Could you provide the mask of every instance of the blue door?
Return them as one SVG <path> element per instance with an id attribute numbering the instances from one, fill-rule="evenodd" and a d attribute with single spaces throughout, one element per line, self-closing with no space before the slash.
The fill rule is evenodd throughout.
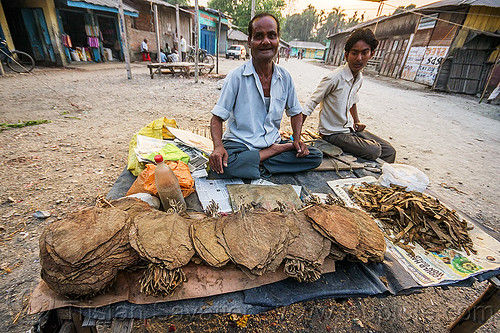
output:
<path id="1" fill-rule="evenodd" d="M 207 50 L 209 54 L 214 55 L 215 53 L 215 33 L 214 31 L 210 31 L 203 29 L 202 31 L 201 29 L 200 40 L 200 48 L 205 49 Z"/>
<path id="2" fill-rule="evenodd" d="M 50 37 L 43 12 L 42 8 L 21 8 L 22 14 L 34 55 L 35 61 L 43 61 L 56 62 L 55 56 Z"/>

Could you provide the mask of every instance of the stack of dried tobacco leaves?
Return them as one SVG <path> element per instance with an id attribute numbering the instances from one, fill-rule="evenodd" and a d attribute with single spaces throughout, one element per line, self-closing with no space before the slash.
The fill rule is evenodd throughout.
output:
<path id="1" fill-rule="evenodd" d="M 321 274 L 321 266 L 323 265 L 325 258 L 329 255 L 330 251 L 331 243 L 329 239 L 325 238 L 318 232 L 314 229 L 304 214 L 296 212 L 292 212 L 288 215 L 292 217 L 299 230 L 299 234 L 288 247 L 284 265 L 285 273 L 289 276 L 294 278 L 300 282 L 312 282 L 320 278 Z"/>
<path id="2" fill-rule="evenodd" d="M 176 287 L 185 282 L 185 277 L 181 267 L 187 264 L 195 253 L 193 245 L 191 241 L 189 233 L 191 221 L 178 214 L 169 214 L 157 210 L 153 210 L 137 214 L 133 219 L 129 234 L 130 245 L 139 253 L 140 257 L 152 263 L 145 272 L 141 282 L 141 290 L 149 295 L 160 296 L 170 295 Z"/>
<path id="3" fill-rule="evenodd" d="M 395 244 L 401 240 L 407 242 L 417 242 L 426 250 L 439 252 L 449 247 L 458 250 L 463 249 L 466 253 L 475 252 L 472 241 L 468 233 L 469 228 L 466 221 L 459 218 L 456 212 L 447 208 L 436 199 L 415 191 L 407 192 L 404 187 L 395 185 L 388 187 L 377 185 L 364 184 L 362 186 L 350 188 L 350 193 L 358 204 L 385 224 L 383 225 L 395 234 Z"/>
<path id="4" fill-rule="evenodd" d="M 222 245 L 233 262 L 240 266 L 245 271 L 246 269 L 255 275 L 260 275 L 266 272 L 274 272 L 279 266 L 287 254 L 288 247 L 299 234 L 299 229 L 295 224 L 293 218 L 288 215 L 277 212 L 269 212 L 263 209 L 257 209 L 249 212 L 241 211 L 237 213 L 227 216 L 221 218 L 220 223 L 216 223 L 216 231 L 218 242 Z"/>
<path id="5" fill-rule="evenodd" d="M 130 219 L 129 214 L 117 208 L 105 208 L 91 207 L 69 215 L 65 218 L 48 225 L 40 237 L 40 261 L 42 266 L 41 275 L 50 288 L 59 293 L 71 297 L 91 296 L 110 286 L 113 282 L 118 271 L 137 263 L 139 259 L 136 253 L 129 245 L 128 238 Z"/>
<path id="6" fill-rule="evenodd" d="M 369 261 L 379 262 L 383 261 L 386 247 L 384 236 L 374 220 L 365 213 L 357 209 L 349 208 L 336 205 L 326 205 L 322 204 L 306 208 L 304 212 L 311 222 L 313 227 L 321 234 L 332 242 L 331 249 L 331 253 L 335 259 L 341 260 L 347 254 L 365 263 Z"/>
<path id="7" fill-rule="evenodd" d="M 216 225 L 219 219 L 207 217 L 207 218 L 191 223 L 190 233 L 191 239 L 197 254 L 209 265 L 213 267 L 221 267 L 229 262 L 230 258 L 223 246 L 218 241 L 216 234 Z"/>

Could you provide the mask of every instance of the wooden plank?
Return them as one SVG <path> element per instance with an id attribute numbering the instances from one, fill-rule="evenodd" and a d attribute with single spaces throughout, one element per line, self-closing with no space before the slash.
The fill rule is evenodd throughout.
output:
<path id="1" fill-rule="evenodd" d="M 153 63 L 146 65 L 150 69 L 150 73 L 152 80 L 154 77 L 154 73 L 161 74 L 162 70 L 168 70 L 171 74 L 180 73 L 189 76 L 194 69 L 195 65 L 193 63 L 183 62 L 178 62 L 174 63 Z M 199 64 L 198 72 L 202 73 L 206 72 L 210 73 L 216 65 L 213 64 Z"/>
<path id="2" fill-rule="evenodd" d="M 128 319 L 124 319 L 114 318 L 112 322 L 111 328 L 111 332 L 114 333 L 129 333 L 132 331 L 134 318 Z"/>
<path id="3" fill-rule="evenodd" d="M 93 333 L 92 327 L 86 326 L 88 327 L 83 327 L 82 325 L 83 321 L 81 313 L 74 311 L 72 313 L 72 317 L 73 323 L 77 333 Z"/>
<path id="4" fill-rule="evenodd" d="M 449 329 L 450 333 L 466 333 L 473 332 L 483 324 L 500 309 L 500 289 L 498 285 L 499 284 L 491 283 L 482 295 L 471 305 L 450 325 Z M 498 280 L 498 278 L 494 278 L 489 281 Z"/>
<path id="5" fill-rule="evenodd" d="M 59 329 L 59 333 L 76 333 L 76 330 L 74 325 L 72 321 L 66 320 L 65 320 L 60 330 Z"/>

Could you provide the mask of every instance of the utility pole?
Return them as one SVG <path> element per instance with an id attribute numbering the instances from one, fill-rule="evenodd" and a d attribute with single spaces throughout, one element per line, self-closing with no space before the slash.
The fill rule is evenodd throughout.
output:
<path id="1" fill-rule="evenodd" d="M 198 83 L 198 63 L 199 59 L 198 55 L 199 51 L 199 9 L 198 0 L 195 0 L 195 83 Z"/>
<path id="2" fill-rule="evenodd" d="M 127 77 L 129 80 L 132 79 L 132 75 L 130 65 L 130 61 L 128 47 L 128 41 L 125 28 L 125 22 L 123 6 L 123 1 L 119 0 L 119 23 L 121 39 L 122 49 L 124 54 L 126 66 L 127 73 Z"/>
<path id="3" fill-rule="evenodd" d="M 158 8 L 157 4 L 155 4 L 153 5 L 154 17 L 154 22 L 156 34 L 157 54 L 157 62 L 160 63 L 161 63 L 160 47 L 160 30 L 159 25 Z"/>
<path id="4" fill-rule="evenodd" d="M 251 17 L 252 19 L 255 15 L 255 0 L 252 0 L 251 7 Z"/>
<path id="5" fill-rule="evenodd" d="M 179 4 L 176 4 L 176 22 L 177 40 L 177 49 L 178 53 L 179 61 L 182 61 L 180 46 L 180 27 L 179 8 Z"/>
<path id="6" fill-rule="evenodd" d="M 219 9 L 218 18 L 218 29 L 217 38 L 216 57 L 216 74 L 219 74 L 218 68 L 219 62 L 219 46 L 220 42 L 221 24 L 221 13 Z"/>

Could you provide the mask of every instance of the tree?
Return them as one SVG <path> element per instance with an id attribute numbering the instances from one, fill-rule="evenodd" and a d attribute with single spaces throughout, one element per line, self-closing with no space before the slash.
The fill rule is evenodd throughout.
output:
<path id="1" fill-rule="evenodd" d="M 351 18 L 348 18 L 347 22 L 345 22 L 344 27 L 345 28 L 349 28 L 357 25 L 363 21 L 364 21 L 364 12 L 358 19 L 357 15 L 358 13 L 356 10 Z"/>
<path id="2" fill-rule="evenodd" d="M 336 33 L 342 29 L 344 25 L 345 19 L 344 19 L 346 15 L 341 7 L 334 7 L 328 15 L 324 14 L 320 21 L 320 25 L 322 26 L 318 29 L 315 40 L 321 42 L 331 35 Z"/>
<path id="3" fill-rule="evenodd" d="M 247 33 L 247 28 L 251 18 L 251 0 L 210 0 L 208 3 L 208 7 L 225 13 L 232 18 L 232 23 L 237 26 L 240 31 Z M 281 23 L 283 19 L 280 11 L 286 6 L 285 0 L 255 0 L 255 13 L 267 12 L 276 16 Z"/>
<path id="4" fill-rule="evenodd" d="M 397 7 L 393 13 L 391 14 L 393 15 L 410 10 L 416 8 L 416 6 L 415 4 L 411 4 L 407 6 L 401 6 Z"/>
<path id="5" fill-rule="evenodd" d="M 292 15 L 286 18 L 285 25 L 284 23 L 282 34 L 284 40 L 288 40 L 297 39 L 303 41 L 308 41 L 312 40 L 318 24 L 320 20 L 321 13 L 318 13 L 314 6 L 310 5 L 301 13 Z"/>
<path id="6" fill-rule="evenodd" d="M 322 42 L 329 36 L 345 29 L 360 24 L 364 19 L 364 13 L 359 17 L 356 11 L 352 17 L 347 17 L 342 8 L 338 7 L 334 7 L 331 12 L 327 13 L 323 11 L 318 13 L 314 7 L 310 5 L 301 13 L 286 17 L 283 32 L 283 39 L 290 41 L 290 40 L 297 39 L 303 41 L 313 41 Z"/>
<path id="7" fill-rule="evenodd" d="M 164 1 L 174 5 L 177 4 L 179 4 L 181 6 L 185 6 L 189 5 L 189 0 L 164 0 Z"/>

